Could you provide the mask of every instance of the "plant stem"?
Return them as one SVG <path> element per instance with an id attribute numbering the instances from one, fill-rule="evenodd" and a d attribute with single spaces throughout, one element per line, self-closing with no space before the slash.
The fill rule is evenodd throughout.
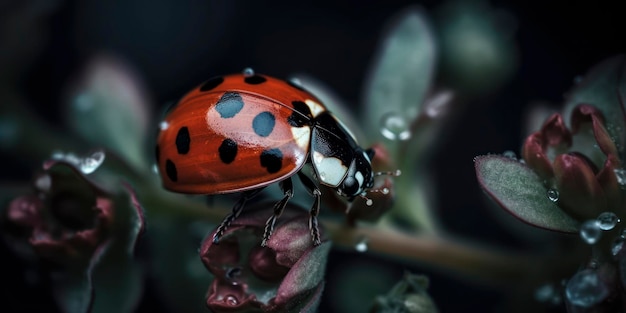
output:
<path id="1" fill-rule="evenodd" d="M 447 272 L 451 271 L 475 280 L 494 285 L 510 286 L 511 282 L 519 280 L 540 263 L 538 256 L 531 256 L 517 252 L 501 251 L 493 247 L 489 248 L 473 243 L 462 242 L 458 239 L 436 235 L 428 235 L 418 236 L 405 234 L 395 230 L 364 226 L 352 228 L 335 222 L 325 221 L 324 225 L 329 233 L 331 238 L 337 247 L 353 251 L 356 243 L 366 238 L 368 245 L 368 251 L 407 261 L 419 262 L 424 265 L 439 268 Z"/>

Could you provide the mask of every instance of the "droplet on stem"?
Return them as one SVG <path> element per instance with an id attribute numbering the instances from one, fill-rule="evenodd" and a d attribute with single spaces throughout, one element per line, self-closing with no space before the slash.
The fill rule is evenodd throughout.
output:
<path id="1" fill-rule="evenodd" d="M 584 307 L 590 307 L 604 300 L 609 295 L 609 291 L 606 285 L 604 285 L 594 270 L 590 269 L 585 269 L 575 274 L 567 283 L 565 293 L 568 300 L 574 305 Z"/>
<path id="2" fill-rule="evenodd" d="M 359 239 L 355 245 L 355 250 L 362 253 L 367 251 L 368 249 L 368 241 L 367 237 L 364 237 L 364 236 L 360 238 Z"/>
<path id="3" fill-rule="evenodd" d="M 580 235 L 583 240 L 588 244 L 592 245 L 596 243 L 600 239 L 601 235 L 601 230 L 599 227 L 597 220 L 588 220 L 581 225 L 580 230 Z"/>
<path id="4" fill-rule="evenodd" d="M 620 220 L 615 213 L 611 212 L 604 212 L 599 215 L 597 219 L 598 227 L 601 229 L 606 231 L 611 230 L 620 222 Z"/>

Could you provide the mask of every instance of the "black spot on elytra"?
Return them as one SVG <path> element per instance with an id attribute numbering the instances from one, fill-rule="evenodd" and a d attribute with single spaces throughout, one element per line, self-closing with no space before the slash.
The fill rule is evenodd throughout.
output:
<path id="1" fill-rule="evenodd" d="M 215 88 L 224 82 L 224 78 L 220 76 L 216 77 L 214 77 L 210 79 L 203 83 L 201 87 L 200 86 L 200 91 L 204 92 L 209 91 Z"/>
<path id="2" fill-rule="evenodd" d="M 190 148 L 190 137 L 188 127 L 185 126 L 180 128 L 177 134 L 176 141 L 176 145 L 178 153 L 179 154 L 186 154 L 189 152 Z"/>
<path id="3" fill-rule="evenodd" d="M 255 133 L 261 137 L 265 137 L 269 136 L 273 129 L 275 125 L 275 116 L 271 113 L 266 111 L 260 113 L 253 119 L 252 126 Z"/>
<path id="4" fill-rule="evenodd" d="M 291 101 L 294 108 L 294 112 L 288 117 L 288 123 L 292 126 L 297 127 L 301 127 L 305 125 L 309 124 L 312 118 L 312 114 L 308 106 L 304 102 L 300 101 Z"/>
<path id="5" fill-rule="evenodd" d="M 166 173 L 168 177 L 172 182 L 176 182 L 177 180 L 177 170 L 175 164 L 169 159 L 167 160 L 166 161 Z"/>
<path id="6" fill-rule="evenodd" d="M 224 140 L 223 141 L 218 149 L 219 155 L 222 162 L 226 164 L 230 164 L 235 158 L 237 154 L 238 147 L 236 142 L 233 140 L 228 138 Z"/>
<path id="7" fill-rule="evenodd" d="M 236 114 L 240 112 L 244 105 L 244 103 L 240 94 L 236 92 L 226 92 L 219 100 L 216 105 L 216 109 L 222 118 L 233 118 Z"/>
<path id="8" fill-rule="evenodd" d="M 264 76 L 256 75 L 252 75 L 254 76 L 245 77 L 244 79 L 245 83 L 255 85 L 260 84 L 266 82 L 266 78 L 262 77 Z"/>
<path id="9" fill-rule="evenodd" d="M 157 165 L 158 165 L 160 157 L 160 149 L 158 143 L 155 147 L 155 157 Z"/>
<path id="10" fill-rule="evenodd" d="M 276 173 L 281 169 L 283 156 L 281 151 L 278 149 L 267 149 L 269 150 L 264 150 L 261 154 L 260 158 L 260 162 L 261 166 L 266 167 L 269 174 L 270 173 Z"/>

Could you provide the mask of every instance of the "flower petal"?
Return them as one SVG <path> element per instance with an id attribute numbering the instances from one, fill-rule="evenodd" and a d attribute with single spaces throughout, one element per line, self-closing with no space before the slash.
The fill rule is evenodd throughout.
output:
<path id="1" fill-rule="evenodd" d="M 604 125 L 604 119 L 600 111 L 593 106 L 584 104 L 585 105 L 580 105 L 574 108 L 571 117 L 572 130 L 575 134 L 579 131 L 583 123 L 591 123 L 594 136 L 599 147 L 605 155 L 612 154 L 617 155 L 617 150 L 616 146 Z"/>
<path id="2" fill-rule="evenodd" d="M 573 216 L 580 220 L 595 218 L 606 209 L 606 200 L 602 189 L 593 171 L 588 162 L 582 155 L 576 154 L 561 154 L 555 159 L 554 166 L 557 187 L 560 195 L 558 201 L 560 207 Z"/>
<path id="3" fill-rule="evenodd" d="M 326 263 L 331 246 L 331 243 L 327 241 L 318 246 L 307 251 L 293 266 L 279 287 L 276 296 L 272 302 L 273 305 L 287 305 L 300 294 L 306 291 L 310 291 L 320 287 L 318 286 L 323 283 L 323 279 L 325 271 Z M 315 293 L 312 296 L 320 297 L 320 293 Z"/>
<path id="4" fill-rule="evenodd" d="M 540 132 L 543 139 L 544 148 L 548 146 L 555 146 L 563 144 L 570 146 L 572 142 L 572 136 L 569 130 L 568 130 L 562 117 L 560 114 L 554 114 L 549 118 L 548 118 L 542 127 Z"/>
<path id="5" fill-rule="evenodd" d="M 554 175 L 551 162 L 544 151 L 544 141 L 541 132 L 535 132 L 526 138 L 522 151 L 522 156 L 528 166 L 536 172 L 543 180 L 550 180 Z"/>
<path id="6" fill-rule="evenodd" d="M 209 290 L 206 303 L 208 308 L 213 312 L 219 313 L 222 312 L 261 312 L 260 308 L 261 304 L 252 293 L 248 293 L 246 286 L 241 284 L 235 285 L 223 281 L 219 279 L 214 279 Z"/>
<path id="7" fill-rule="evenodd" d="M 607 209 L 614 212 L 620 212 L 626 205 L 626 194 L 621 190 L 622 186 L 620 186 L 616 176 L 615 170 L 620 168 L 620 163 L 616 156 L 609 153 L 603 167 L 596 176 L 599 183 L 603 190 L 607 200 L 608 205 Z"/>

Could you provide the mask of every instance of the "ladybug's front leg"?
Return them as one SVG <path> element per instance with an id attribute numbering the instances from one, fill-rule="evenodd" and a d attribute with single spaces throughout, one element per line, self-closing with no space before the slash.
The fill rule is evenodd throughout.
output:
<path id="1" fill-rule="evenodd" d="M 309 226 L 313 243 L 316 247 L 321 244 L 321 238 L 319 230 L 318 221 L 317 217 L 319 213 L 320 209 L 321 197 L 321 192 L 320 190 L 311 179 L 301 172 L 298 172 L 298 176 L 305 187 L 309 192 L 309 193 L 315 197 L 314 203 L 310 211 Z"/>
<path id="2" fill-rule="evenodd" d="M 293 186 L 291 178 L 287 178 L 279 183 L 279 185 L 284 194 L 284 196 L 280 201 L 276 203 L 273 209 L 274 213 L 267 221 L 266 224 L 261 245 L 263 247 L 265 247 L 274 229 L 275 223 L 282 213 L 288 201 L 293 195 Z"/>
<path id="3" fill-rule="evenodd" d="M 257 195 L 263 188 L 263 187 L 243 192 L 240 198 L 234 206 L 230 214 L 225 217 L 217 229 L 213 237 L 213 243 L 218 244 L 220 239 L 226 230 L 230 225 L 241 213 L 246 202 L 250 199 Z"/>

